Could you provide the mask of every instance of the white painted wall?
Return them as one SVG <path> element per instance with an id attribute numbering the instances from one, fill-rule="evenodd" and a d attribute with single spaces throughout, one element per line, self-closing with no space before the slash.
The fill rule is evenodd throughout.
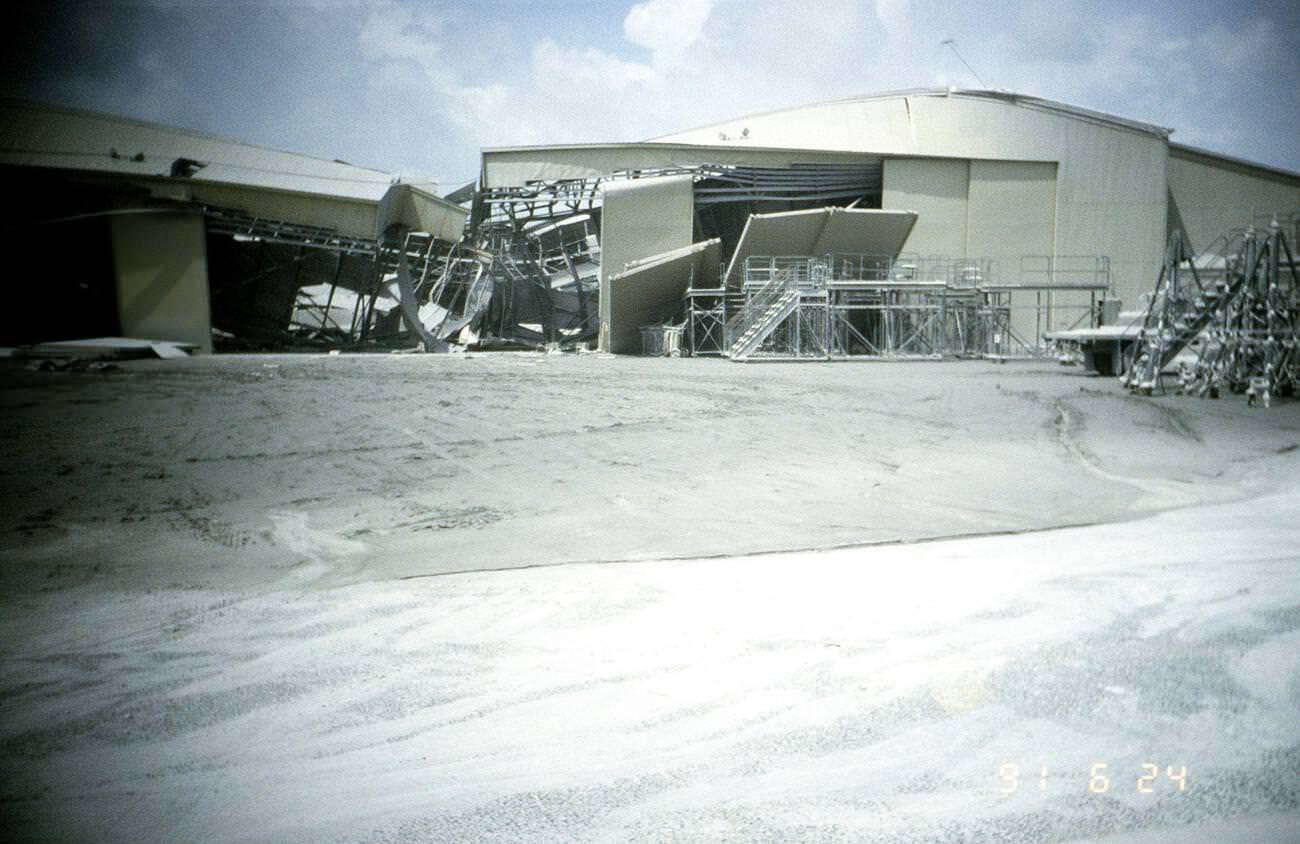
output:
<path id="1" fill-rule="evenodd" d="M 1006 161 L 971 161 L 969 165 L 968 212 L 965 256 L 993 259 L 993 278 L 1005 282 L 1014 283 L 1020 281 L 1020 257 L 1028 255 L 1052 255 L 1055 243 L 1056 163 Z"/>
<path id="2" fill-rule="evenodd" d="M 707 288 L 719 285 L 720 239 L 711 239 L 645 262 L 637 262 L 629 269 L 611 275 L 604 286 L 608 294 L 601 301 L 609 303 L 609 352 L 624 354 L 640 354 L 644 348 L 639 329 L 645 325 L 658 324 L 673 317 L 680 309 L 683 296 L 693 280 L 697 286 Z"/>
<path id="3" fill-rule="evenodd" d="M 1032 248 L 1059 256 L 1108 256 L 1114 293 L 1130 304 L 1153 286 L 1176 211 L 1197 247 L 1203 247 L 1227 229 L 1244 225 L 1252 210 L 1300 209 L 1300 178 L 1172 149 L 1161 129 L 1031 100 L 965 93 L 919 92 L 914 94 L 840 101 L 744 117 L 632 145 L 496 151 L 484 152 L 485 173 L 495 185 L 525 174 L 591 176 L 628 166 L 663 166 L 707 161 L 782 164 L 782 153 L 793 161 L 860 154 L 884 159 L 883 208 L 909 208 L 921 213 L 905 251 L 974 258 L 968 226 L 1021 225 L 1007 215 L 1037 214 Z M 1035 197 L 1032 213 L 1025 206 L 1002 213 L 987 202 L 979 214 L 970 204 L 971 162 L 1020 162 L 1055 167 L 1054 200 L 1050 211 Z M 999 260 L 1005 281 L 1017 281 L 1019 255 L 1013 261 Z M 1009 258 L 1010 248 L 977 231 L 975 243 L 992 243 Z M 1042 227 L 1051 226 L 1051 248 L 1039 250 Z M 996 217 L 991 221 L 976 219 L 991 209 Z"/>

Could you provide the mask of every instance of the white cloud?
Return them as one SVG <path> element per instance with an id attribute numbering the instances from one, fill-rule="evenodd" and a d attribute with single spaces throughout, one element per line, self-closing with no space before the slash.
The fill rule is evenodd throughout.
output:
<path id="1" fill-rule="evenodd" d="M 646 0 L 631 5 L 622 19 L 622 39 L 604 40 L 570 31 L 563 38 L 550 28 L 522 29 L 488 60 L 477 54 L 495 47 L 469 38 L 429 6 L 388 5 L 372 10 L 360 29 L 358 44 L 373 65 L 369 75 L 375 98 L 384 87 L 420 102 L 409 114 L 423 114 L 460 134 L 441 147 L 456 146 L 460 160 L 470 160 L 481 146 L 635 140 L 760 111 L 869 92 L 931 84 L 972 86 L 976 80 L 939 41 L 956 36 L 963 54 L 990 86 L 1047 97 L 1179 128 L 1179 139 L 1239 153 L 1259 121 L 1226 119 L 1226 114 L 1243 113 L 1261 64 L 1287 73 L 1286 43 L 1268 21 L 1228 17 L 1195 30 L 1165 16 L 1136 12 L 1099 14 L 1082 0 L 1032 0 L 1017 8 L 957 10 L 931 0 L 818 0 L 815 14 L 794 14 L 787 0 Z M 1275 132 L 1286 135 L 1287 118 L 1273 117 Z"/>
<path id="2" fill-rule="evenodd" d="M 441 19 L 426 10 L 421 12 L 409 6 L 387 4 L 374 9 L 362 25 L 357 38 L 364 58 L 381 61 L 409 61 L 417 64 L 434 83 L 446 83 L 451 75 L 449 65 L 443 58 L 440 37 L 443 29 Z"/>
<path id="3" fill-rule="evenodd" d="M 912 38 L 912 33 L 910 0 L 875 0 L 874 7 L 875 16 L 879 21 L 888 38 L 897 42 L 910 42 Z"/>
<path id="4" fill-rule="evenodd" d="M 654 84 L 658 79 L 656 71 L 650 66 L 635 61 L 625 61 L 594 47 L 576 48 L 562 47 L 550 38 L 544 38 L 534 46 L 531 65 L 532 81 L 537 88 L 554 96 L 567 97 L 577 85 L 580 92 L 591 92 L 598 95 L 603 92 L 622 93 L 630 86 L 640 83 Z"/>
<path id="5" fill-rule="evenodd" d="M 703 34 L 712 8 L 712 0 L 646 0 L 631 7 L 623 23 L 624 36 L 629 42 L 653 51 L 656 67 L 677 63 Z"/>

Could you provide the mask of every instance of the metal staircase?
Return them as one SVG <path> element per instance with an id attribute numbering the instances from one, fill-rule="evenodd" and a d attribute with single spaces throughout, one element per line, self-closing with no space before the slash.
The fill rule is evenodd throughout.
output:
<path id="1" fill-rule="evenodd" d="M 1200 353 L 1194 365 L 1183 367 L 1179 378 L 1184 391 L 1201 396 L 1217 397 L 1223 389 L 1246 394 L 1250 402 L 1268 406 L 1274 396 L 1295 396 L 1300 390 L 1300 273 L 1284 231 L 1275 218 L 1263 232 L 1249 226 L 1241 236 L 1238 250 L 1223 260 L 1227 292 L 1202 338 Z"/>
<path id="2" fill-rule="evenodd" d="M 1201 285 L 1190 244 L 1179 229 L 1171 234 L 1167 246 L 1165 258 L 1138 341 L 1134 346 L 1133 361 L 1123 382 L 1131 389 L 1148 395 L 1155 389 L 1162 371 L 1176 356 L 1193 342 L 1213 319 L 1221 304 L 1231 298 L 1233 293 L 1228 282 L 1220 280 L 1208 285 Z"/>
<path id="3" fill-rule="evenodd" d="M 734 361 L 745 361 L 760 347 L 763 341 L 798 308 L 800 296 L 799 286 L 793 272 L 785 271 L 775 277 L 756 294 L 750 298 L 743 308 L 725 326 L 724 341 L 728 356 Z"/>
<path id="4" fill-rule="evenodd" d="M 1227 238 L 1222 254 L 1209 256 L 1208 264 L 1221 277 L 1203 284 L 1185 237 L 1177 230 L 1171 235 L 1164 264 L 1124 384 L 1135 391 L 1149 396 L 1160 383 L 1161 372 L 1181 352 L 1197 341 L 1197 361 L 1181 367 L 1180 384 L 1185 392 L 1216 398 L 1222 386 L 1268 404 L 1274 395 L 1293 395 L 1300 384 L 1300 276 L 1284 233 L 1276 220 L 1261 234 L 1249 226 L 1241 238 Z"/>

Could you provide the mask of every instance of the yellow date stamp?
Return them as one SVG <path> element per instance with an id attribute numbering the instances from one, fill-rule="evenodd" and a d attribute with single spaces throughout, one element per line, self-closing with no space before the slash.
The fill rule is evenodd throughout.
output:
<path id="1" fill-rule="evenodd" d="M 1008 762 L 1001 765 L 998 770 L 999 791 L 1004 794 L 1014 794 L 1026 787 L 1045 792 L 1052 790 L 1081 788 L 1092 794 L 1102 794 L 1122 790 L 1145 794 L 1164 792 L 1184 793 L 1189 789 L 1188 768 L 1183 764 L 1162 766 L 1154 762 L 1143 762 L 1139 769 L 1126 771 L 1113 768 L 1108 762 L 1093 762 L 1085 773 L 1080 770 L 1049 771 L 1048 765 L 1041 764 L 1035 769 Z"/>

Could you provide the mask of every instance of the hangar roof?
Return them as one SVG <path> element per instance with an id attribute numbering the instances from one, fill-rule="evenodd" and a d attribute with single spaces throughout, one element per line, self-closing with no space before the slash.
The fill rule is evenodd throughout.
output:
<path id="1" fill-rule="evenodd" d="M 1102 167 L 1117 154 L 1135 166 L 1149 167 L 1166 152 L 1171 129 L 1040 98 L 1004 92 L 929 88 L 850 98 L 739 117 L 637 143 L 500 148 L 483 150 L 483 185 L 488 187 L 597 176 L 622 170 L 651 169 L 681 164 L 688 160 L 738 166 L 790 166 L 780 161 L 843 161 L 832 156 L 911 157 L 1035 161 L 1087 160 Z"/>
<path id="2" fill-rule="evenodd" d="M 850 97 L 751 114 L 654 138 L 652 141 L 671 140 L 684 133 L 711 129 L 715 126 L 729 125 L 748 118 L 769 117 L 820 107 L 923 97 L 997 102 L 1055 114 L 1092 123 L 1097 123 L 1166 139 L 1173 133 L 1173 129 L 1055 101 L 1012 92 L 974 89 L 938 88 L 917 88 Z"/>
<path id="3" fill-rule="evenodd" d="M 356 237 L 375 238 L 392 222 L 448 240 L 457 240 L 469 211 L 436 195 L 436 182 L 404 182 L 392 174 L 343 162 L 267 148 L 197 132 L 122 117 L 0 97 L 0 165 L 70 171 L 141 188 L 149 197 L 239 209 L 253 216 L 331 228 Z"/>
<path id="4" fill-rule="evenodd" d="M 41 167 L 142 176 L 170 176 L 177 159 L 188 159 L 202 165 L 191 175 L 194 180 L 378 202 L 395 179 L 392 174 L 347 163 L 262 147 L 195 131 L 164 126 L 128 118 L 3 97 L 0 101 L 0 164 Z M 436 183 L 413 184 L 430 192 L 436 191 Z"/>
<path id="5" fill-rule="evenodd" d="M 1169 147 L 1171 156 L 1192 161 L 1196 161 L 1258 177 L 1278 179 L 1300 187 L 1300 172 L 1262 164 L 1183 144 L 1171 143 Z"/>

